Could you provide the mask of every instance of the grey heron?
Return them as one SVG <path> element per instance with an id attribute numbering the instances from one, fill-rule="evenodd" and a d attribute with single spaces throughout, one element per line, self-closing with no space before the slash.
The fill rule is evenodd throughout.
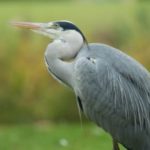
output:
<path id="1" fill-rule="evenodd" d="M 45 60 L 48 70 L 52 76 L 62 83 L 70 87 L 75 93 L 80 110 L 91 120 L 110 134 L 113 140 L 113 150 L 119 150 L 118 143 L 122 144 L 127 150 L 150 150 L 150 74 L 139 62 L 117 49 L 104 44 L 92 43 L 88 43 L 84 35 L 78 27 L 71 22 L 67 21 L 54 21 L 47 23 L 16 22 L 12 24 L 18 27 L 30 29 L 38 33 L 48 36 L 53 40 L 47 47 L 45 53 Z"/>

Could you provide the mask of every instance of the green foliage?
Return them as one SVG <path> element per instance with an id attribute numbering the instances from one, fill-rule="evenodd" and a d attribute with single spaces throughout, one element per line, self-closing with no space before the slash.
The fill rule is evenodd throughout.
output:
<path id="1" fill-rule="evenodd" d="M 12 1 L 16 3 L 17 2 L 21 3 L 19 2 L 31 2 L 29 3 L 34 2 L 64 2 L 73 1 L 71 0 L 25 0 L 27 1 L 23 0 L 14 0 Z M 10 0 L 0 0 L 0 2 L 13 2 Z"/>
<path id="2" fill-rule="evenodd" d="M 1 71 L 0 76 L 0 123 L 30 122 L 38 120 L 56 120 L 54 121 L 67 120 L 74 121 L 79 120 L 75 99 L 75 97 L 71 91 L 59 84 L 48 75 L 44 62 L 43 55 L 45 47 L 49 43 L 49 39 L 25 30 L 17 30 L 8 25 L 8 22 L 13 19 L 18 20 L 28 21 L 47 22 L 53 20 L 70 20 L 77 24 L 81 29 L 89 41 L 99 42 L 108 44 L 123 50 L 137 59 L 146 66 L 150 68 L 150 48 L 149 44 L 150 34 L 150 12 L 149 14 L 150 7 L 147 3 L 137 4 L 139 3 L 131 4 L 104 4 L 100 5 L 97 3 L 56 3 L 34 2 L 30 3 L 24 2 L 22 3 L 13 2 L 9 3 L 1 3 L 0 8 L 0 16 L 1 20 L 0 27 L 0 67 Z"/>

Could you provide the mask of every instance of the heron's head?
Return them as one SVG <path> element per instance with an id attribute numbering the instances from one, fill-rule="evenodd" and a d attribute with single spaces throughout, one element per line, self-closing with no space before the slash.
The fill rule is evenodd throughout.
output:
<path id="1" fill-rule="evenodd" d="M 55 40 L 59 39 L 64 40 L 64 42 L 69 40 L 69 41 L 73 40 L 72 41 L 76 39 L 76 40 L 81 42 L 83 43 L 87 43 L 85 37 L 78 27 L 71 22 L 69 21 L 54 21 L 52 22 L 44 23 L 40 23 L 24 22 L 14 22 L 12 23 L 13 25 L 21 28 L 30 29 L 38 33 L 49 37 L 53 40 Z"/>

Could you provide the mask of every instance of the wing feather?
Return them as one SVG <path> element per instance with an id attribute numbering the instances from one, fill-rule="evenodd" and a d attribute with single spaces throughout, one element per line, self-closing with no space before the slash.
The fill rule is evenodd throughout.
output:
<path id="1" fill-rule="evenodd" d="M 83 49 L 76 59 L 74 66 L 74 90 L 77 96 L 81 97 L 82 105 L 83 109 L 86 116 L 90 119 L 95 122 L 105 130 L 111 134 L 111 136 L 118 140 L 118 142 L 126 146 L 127 147 L 134 146 L 137 141 L 142 143 L 149 141 L 150 131 L 150 75 L 148 71 L 140 64 L 135 60 L 123 53 L 116 49 L 109 46 L 104 45 L 100 44 L 90 44 L 90 49 Z"/>
<path id="2" fill-rule="evenodd" d="M 124 68 L 120 68 L 118 69 L 115 67 L 99 59 L 96 64 L 96 69 L 97 79 L 100 86 L 101 84 L 100 82 L 104 82 L 103 84 L 107 84 L 107 88 L 104 86 L 105 93 L 101 94 L 101 98 L 103 96 L 105 97 L 105 101 L 112 104 L 112 107 L 108 109 L 113 109 L 115 113 L 115 117 L 119 119 L 119 118 L 123 118 L 126 121 L 131 124 L 135 127 L 135 130 L 138 126 L 141 130 L 144 128 L 150 129 L 150 112 L 149 107 L 150 109 L 149 102 L 150 98 L 149 94 L 150 90 L 149 87 L 150 81 L 148 77 L 147 79 L 147 75 L 141 75 L 141 72 L 134 72 L 133 74 L 131 68 L 127 68 L 128 71 L 124 70 Z M 105 78 L 103 79 L 100 74 L 102 73 L 100 72 L 105 72 Z M 100 107 L 97 107 L 96 110 L 99 111 Z M 105 105 L 107 108 L 107 104 Z M 99 103 L 98 100 L 97 103 Z M 143 70 L 138 70 L 141 71 Z M 140 74 L 141 76 L 138 75 Z"/>

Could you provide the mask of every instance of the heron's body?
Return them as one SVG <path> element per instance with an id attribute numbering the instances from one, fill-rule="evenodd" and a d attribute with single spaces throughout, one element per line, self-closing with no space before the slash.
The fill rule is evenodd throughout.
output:
<path id="1" fill-rule="evenodd" d="M 80 99 L 84 112 L 88 118 L 95 122 L 105 130 L 110 133 L 113 138 L 123 145 L 129 149 L 134 150 L 150 150 L 150 130 L 149 126 L 150 102 L 150 77 L 148 72 L 138 63 L 130 57 L 119 51 L 111 47 L 103 45 L 97 44 L 91 44 L 90 49 L 84 48 L 82 50 L 78 55 L 73 65 L 73 75 L 75 80 L 74 85 L 74 89 L 76 94 Z"/>
<path id="2" fill-rule="evenodd" d="M 77 98 L 80 108 L 89 119 L 93 121 L 99 126 L 101 127 L 112 136 L 114 143 L 114 150 L 118 150 L 117 142 L 123 145 L 129 150 L 150 150 L 150 74 L 144 67 L 132 58 L 117 49 L 101 44 L 87 44 L 84 36 L 80 30 L 76 26 L 69 22 L 58 21 L 60 22 L 53 22 L 49 24 L 44 24 L 18 23 L 16 25 L 21 27 L 30 28 L 50 36 L 54 39 L 54 42 L 50 43 L 47 48 L 45 54 L 45 59 L 49 72 L 57 79 L 72 88 Z"/>

